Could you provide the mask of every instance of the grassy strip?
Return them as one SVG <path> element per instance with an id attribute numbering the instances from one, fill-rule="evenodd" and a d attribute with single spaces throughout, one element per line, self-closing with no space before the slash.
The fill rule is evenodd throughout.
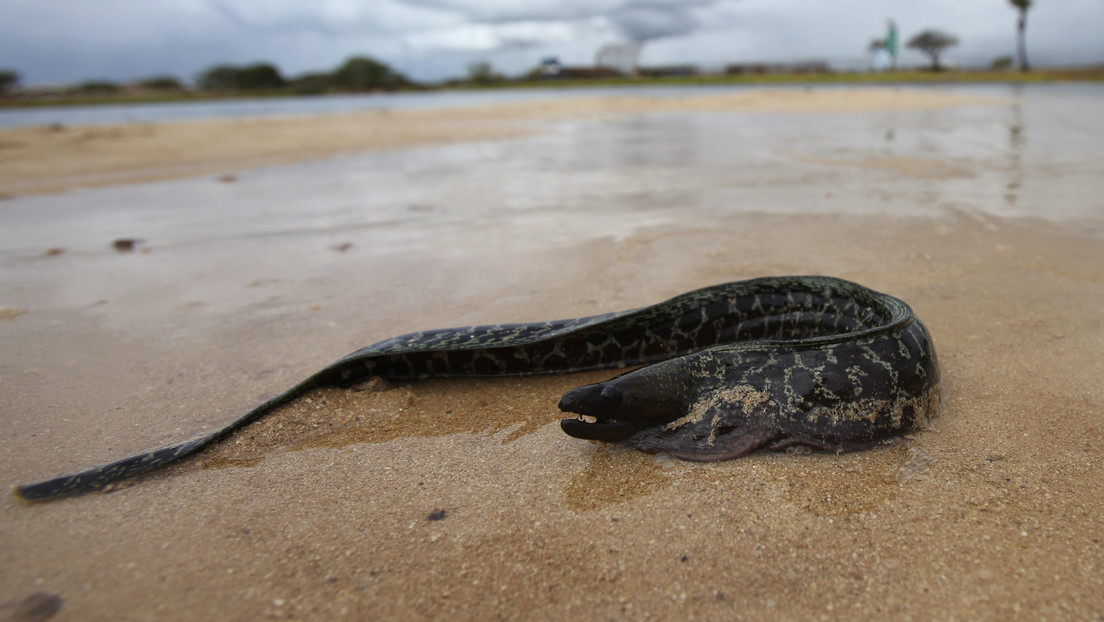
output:
<path id="1" fill-rule="evenodd" d="M 467 88 L 486 86 L 509 88 L 517 87 L 582 86 L 684 85 L 743 85 L 892 84 L 976 84 L 998 83 L 1003 84 L 1104 81 L 1104 67 L 1091 69 L 1036 71 L 1026 73 L 1006 71 L 944 71 L 940 72 L 918 71 L 835 73 L 817 74 L 740 74 L 736 75 L 708 74 L 688 76 L 640 77 L 623 77 L 596 79 L 544 80 L 513 82 L 507 81 L 485 85 L 464 84 L 459 86 Z"/>
<path id="2" fill-rule="evenodd" d="M 738 75 L 710 74 L 685 76 L 641 77 L 617 77 L 594 79 L 576 79 L 508 80 L 484 83 L 456 83 L 441 87 L 426 87 L 409 89 L 415 91 L 482 88 L 575 88 L 621 86 L 762 85 L 823 85 L 916 84 L 1020 84 L 1066 82 L 1104 82 L 1104 66 L 1084 69 L 1032 71 L 1028 73 L 1008 71 L 910 71 L 812 74 L 742 74 Z M 145 103 L 198 101 L 275 97 L 306 96 L 289 88 L 234 93 L 194 91 L 174 92 L 138 91 L 94 95 L 82 94 L 29 97 L 12 96 L 0 98 L 0 108 L 23 108 L 65 106 L 111 105 Z"/>

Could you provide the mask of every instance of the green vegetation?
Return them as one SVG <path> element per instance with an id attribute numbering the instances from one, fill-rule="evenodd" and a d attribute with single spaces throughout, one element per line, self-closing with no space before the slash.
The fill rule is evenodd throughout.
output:
<path id="1" fill-rule="evenodd" d="M 394 71 L 387 65 L 367 57 L 357 56 L 349 59 L 330 75 L 330 87 L 337 90 L 358 92 L 381 90 L 393 90 L 409 86 L 409 82 L 405 76 Z"/>
<path id="2" fill-rule="evenodd" d="M 0 95 L 6 94 L 17 86 L 19 81 L 19 74 L 12 70 L 8 70 L 0 70 Z"/>
<path id="3" fill-rule="evenodd" d="M 331 76 L 327 73 L 309 73 L 297 77 L 289 81 L 288 85 L 294 95 L 320 95 L 325 93 L 330 89 L 331 81 Z"/>
<path id="4" fill-rule="evenodd" d="M 165 75 L 163 76 L 156 76 L 140 80 L 136 84 L 141 88 L 156 91 L 181 91 L 185 90 L 185 86 L 176 78 L 172 76 Z"/>
<path id="5" fill-rule="evenodd" d="M 14 88 L 18 82 L 18 75 L 13 71 L 0 71 L 0 95 L 14 95 L 0 98 L 0 107 L 59 105 L 76 105 L 238 97 L 313 95 L 338 92 L 373 92 L 423 88 L 411 82 L 403 75 L 382 62 L 363 56 L 350 57 L 332 72 L 309 73 L 287 80 L 273 64 L 261 62 L 244 66 L 218 65 L 201 72 L 196 78 L 196 89 L 189 89 L 173 76 L 156 76 L 123 85 L 102 81 L 90 81 L 68 89 L 17 93 Z"/>
<path id="6" fill-rule="evenodd" d="M 238 67 L 227 65 L 221 65 L 213 67 L 203 72 L 197 78 L 196 83 L 199 89 L 214 91 L 252 91 L 282 88 L 287 83 L 274 65 L 266 63 L 258 63 L 244 67 Z"/>
<path id="7" fill-rule="evenodd" d="M 104 80 L 93 80 L 81 83 L 72 88 L 70 92 L 80 95 L 110 95 L 119 92 L 120 88 L 119 84 Z"/>
<path id="8" fill-rule="evenodd" d="M 945 70 L 940 72 L 920 71 L 847 72 L 808 74 L 769 73 L 728 75 L 720 74 L 702 74 L 691 76 L 638 77 L 626 76 L 591 79 L 536 79 L 503 83 L 502 87 L 563 87 L 661 85 L 822 85 L 933 84 L 1040 83 L 1072 81 L 1104 81 L 1104 66 L 1079 69 L 1057 69 L 1024 74 L 987 70 Z"/>
<path id="9" fill-rule="evenodd" d="M 266 94 L 321 94 L 329 92 L 361 92 L 381 90 L 395 90 L 409 87 L 410 83 L 405 76 L 393 70 L 385 64 L 367 57 L 357 56 L 349 59 L 331 73 L 316 72 L 297 77 L 289 81 L 284 78 L 276 67 L 267 63 L 259 63 L 243 67 L 221 65 L 210 68 L 197 76 L 196 85 L 202 91 L 229 93 Z"/>
<path id="10" fill-rule="evenodd" d="M 931 61 L 931 71 L 943 71 L 940 60 L 941 54 L 947 48 L 957 45 L 959 40 L 954 36 L 937 30 L 926 30 L 909 39 L 906 47 L 916 49 L 928 55 Z"/>
<path id="11" fill-rule="evenodd" d="M 475 86 L 489 86 L 506 82 L 506 77 L 495 71 L 489 62 L 482 61 L 469 64 L 467 68 L 468 72 L 468 81 Z"/>

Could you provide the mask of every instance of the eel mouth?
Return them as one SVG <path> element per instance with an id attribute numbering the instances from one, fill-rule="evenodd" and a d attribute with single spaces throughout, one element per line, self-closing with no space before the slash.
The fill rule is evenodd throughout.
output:
<path id="1" fill-rule="evenodd" d="M 644 423 L 631 421 L 619 420 L 612 415 L 611 411 L 616 411 L 621 404 L 621 397 L 600 385 L 590 385 L 574 389 L 565 394 L 558 405 L 561 411 L 578 415 L 578 418 L 560 420 L 561 429 L 568 435 L 576 438 L 614 443 L 623 441 L 650 426 Z M 583 417 L 593 418 L 595 421 L 586 421 Z"/>

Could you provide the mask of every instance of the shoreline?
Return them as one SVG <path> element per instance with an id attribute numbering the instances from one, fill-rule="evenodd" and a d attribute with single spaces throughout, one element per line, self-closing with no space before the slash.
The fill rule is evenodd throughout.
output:
<path id="1" fill-rule="evenodd" d="M 936 72 L 921 69 L 878 72 L 833 72 L 822 74 L 761 74 L 739 75 L 711 74 L 639 78 L 635 77 L 596 79 L 562 79 L 542 81 L 507 81 L 482 85 L 460 84 L 453 86 L 430 86 L 405 90 L 380 91 L 387 94 L 436 93 L 463 90 L 499 90 L 545 88 L 580 89 L 614 87 L 687 86 L 742 86 L 753 87 L 776 86 L 799 88 L 810 86 L 845 86 L 890 87 L 922 85 L 996 85 L 1076 83 L 1091 83 L 1104 81 L 1104 68 L 1097 66 L 1037 69 L 1026 73 L 1015 70 L 947 70 Z M 211 93 L 189 92 L 182 94 L 149 92 L 131 96 L 124 94 L 98 97 L 94 96 L 18 97 L 0 98 L 0 110 L 75 105 L 103 105 L 193 102 L 275 97 L 320 97 L 345 95 L 349 93 L 299 94 L 284 90 L 228 93 Z"/>

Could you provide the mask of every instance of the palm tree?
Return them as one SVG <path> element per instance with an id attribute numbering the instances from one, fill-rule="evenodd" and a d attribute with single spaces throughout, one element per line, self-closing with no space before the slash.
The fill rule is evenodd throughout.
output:
<path id="1" fill-rule="evenodd" d="M 1019 10 L 1019 17 L 1017 27 L 1017 49 L 1021 71 L 1025 72 L 1029 71 L 1029 66 L 1027 58 L 1025 40 L 1027 12 L 1032 4 L 1032 0 L 1009 0 L 1010 3 Z"/>

